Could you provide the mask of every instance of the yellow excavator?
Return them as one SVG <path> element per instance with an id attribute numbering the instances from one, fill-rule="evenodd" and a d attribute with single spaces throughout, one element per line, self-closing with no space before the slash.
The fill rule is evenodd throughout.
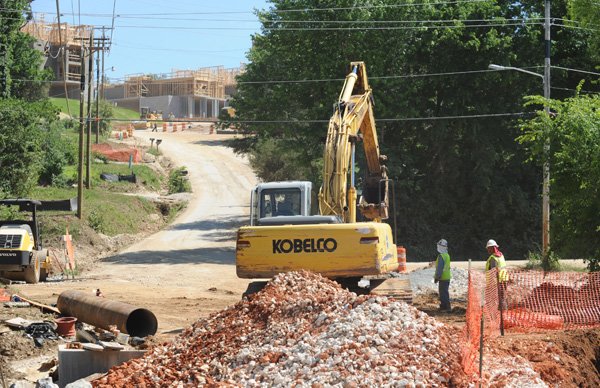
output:
<path id="1" fill-rule="evenodd" d="M 389 215 L 389 181 L 384 163 L 387 158 L 380 153 L 373 113 L 373 98 L 364 62 L 351 62 L 350 69 L 330 120 L 324 152 L 323 182 L 318 195 L 319 215 L 310 215 L 312 182 L 300 181 L 272 182 L 258 184 L 251 194 L 250 225 L 241 227 L 237 233 L 236 256 L 236 269 L 238 277 L 247 279 L 270 278 L 279 273 L 305 269 L 335 280 L 354 291 L 359 290 L 358 286 L 371 293 L 387 295 L 410 301 L 412 297 L 409 279 L 389 276 L 398 269 L 397 250 L 390 225 L 383 222 Z M 362 181 L 361 194 L 359 201 L 355 181 L 355 144 L 362 140 L 366 162 L 366 175 Z M 258 291 L 266 282 L 256 281 L 250 283 L 244 295 Z M 357 223 L 357 209 L 367 221 Z"/>

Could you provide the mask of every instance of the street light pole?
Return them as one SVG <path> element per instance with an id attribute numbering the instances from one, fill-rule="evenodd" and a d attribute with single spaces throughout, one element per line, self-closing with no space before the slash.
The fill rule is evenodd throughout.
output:
<path id="1" fill-rule="evenodd" d="M 542 206 L 542 251 L 545 262 L 549 251 L 550 231 L 550 224 L 549 220 L 550 216 L 549 195 L 550 172 L 549 161 L 549 153 L 550 145 L 547 139 L 544 144 L 543 169 Z M 547 47 L 547 54 L 545 70 L 544 74 L 542 74 L 515 67 L 491 64 L 487 67 L 492 70 L 512 70 L 536 76 L 542 78 L 544 96 L 545 100 L 550 98 L 550 81 L 549 50 Z M 547 115 L 550 113 L 548 104 L 545 103 L 544 110 Z"/>

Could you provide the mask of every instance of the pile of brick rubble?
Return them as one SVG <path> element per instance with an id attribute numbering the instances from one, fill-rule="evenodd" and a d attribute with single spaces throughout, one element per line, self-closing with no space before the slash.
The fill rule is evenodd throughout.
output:
<path id="1" fill-rule="evenodd" d="M 388 385 L 395 386 L 429 386 L 468 385 L 468 378 L 463 374 L 460 362 L 460 331 L 439 322 L 403 302 L 392 301 L 382 297 L 358 296 L 341 288 L 335 283 L 318 275 L 303 271 L 278 275 L 260 292 L 206 319 L 201 319 L 171 342 L 154 347 L 143 357 L 114 368 L 93 384 L 100 387 L 232 385 L 247 386 L 288 386 L 293 385 L 317 387 L 336 385 L 347 387 Z"/>

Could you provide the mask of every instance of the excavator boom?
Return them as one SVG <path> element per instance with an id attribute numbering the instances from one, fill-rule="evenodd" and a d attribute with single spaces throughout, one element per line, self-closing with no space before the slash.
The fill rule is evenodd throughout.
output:
<path id="1" fill-rule="evenodd" d="M 372 91 L 368 83 L 365 64 L 361 62 L 351 62 L 351 71 L 347 76 L 339 98 L 334 107 L 334 112 L 329 123 L 324 155 L 323 182 L 319 195 L 320 214 L 338 216 L 346 222 L 356 222 L 355 210 L 357 199 L 354 172 L 356 143 L 361 137 L 367 164 L 367 173 L 363 183 L 363 194 L 359 206 L 362 215 L 369 220 L 379 221 L 388 218 L 388 185 L 386 169 L 382 162 L 387 159 L 380 153 L 373 112 L 373 100 Z M 351 178 L 348 186 L 348 177 Z"/>

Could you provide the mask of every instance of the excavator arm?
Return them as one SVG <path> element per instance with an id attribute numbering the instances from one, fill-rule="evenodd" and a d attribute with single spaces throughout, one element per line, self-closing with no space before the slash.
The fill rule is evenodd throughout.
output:
<path id="1" fill-rule="evenodd" d="M 367 165 L 367 170 L 362 189 L 362 194 L 359 204 L 359 210 L 365 218 L 379 222 L 388 217 L 388 188 L 387 171 L 383 163 L 387 158 L 380 153 L 373 111 L 373 100 L 372 91 L 369 85 L 364 62 L 351 62 L 351 71 L 346 77 L 342 90 L 329 123 L 326 143 L 324 151 L 323 182 L 319 194 L 320 214 L 325 215 L 335 215 L 350 223 L 356 222 L 356 212 L 357 196 L 354 172 L 356 142 L 362 138 Z"/>

